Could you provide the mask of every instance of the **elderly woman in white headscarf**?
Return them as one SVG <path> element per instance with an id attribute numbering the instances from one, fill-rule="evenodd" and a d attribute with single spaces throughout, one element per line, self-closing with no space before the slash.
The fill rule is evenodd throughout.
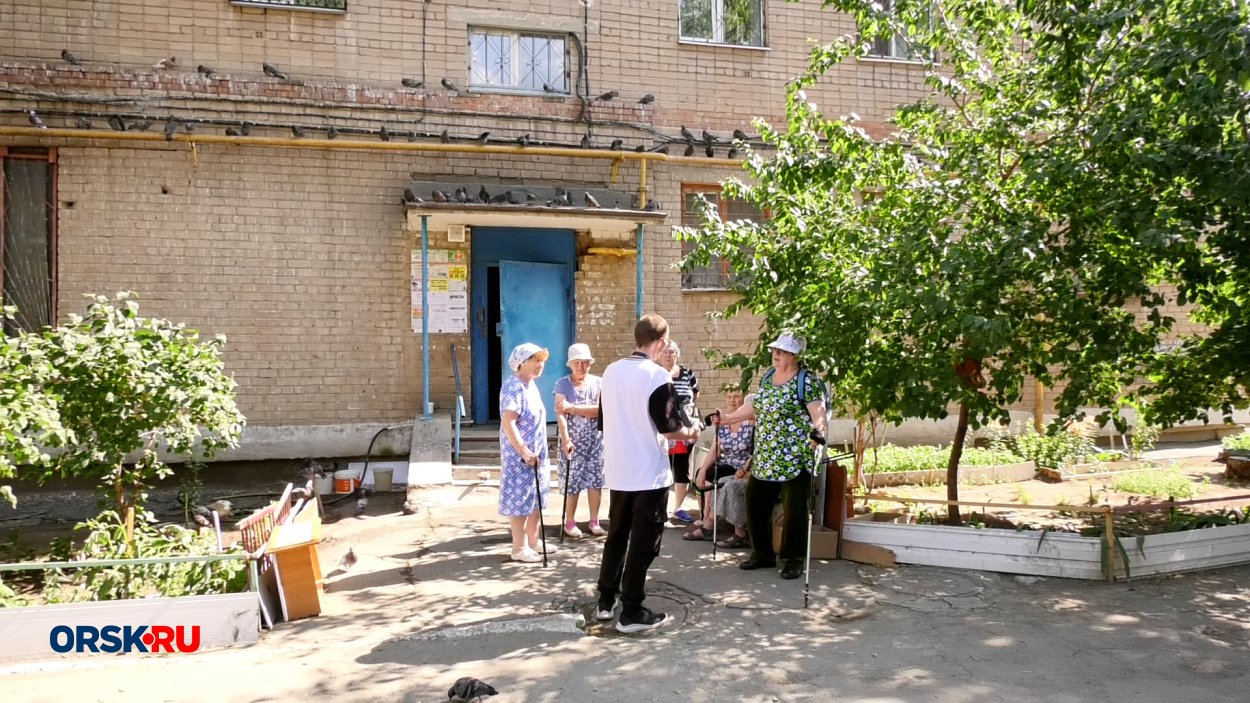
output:
<path id="1" fill-rule="evenodd" d="M 535 381 L 542 373 L 549 351 L 534 344 L 524 343 L 517 346 L 509 356 L 508 362 L 513 374 L 502 383 L 499 398 L 499 408 L 501 421 L 500 440 L 502 461 L 499 498 L 499 513 L 510 518 L 512 538 L 511 560 L 528 563 L 541 562 L 543 549 L 549 554 L 555 551 L 555 545 L 544 545 L 545 535 L 540 534 L 541 516 L 549 490 L 549 473 L 545 406 Z"/>

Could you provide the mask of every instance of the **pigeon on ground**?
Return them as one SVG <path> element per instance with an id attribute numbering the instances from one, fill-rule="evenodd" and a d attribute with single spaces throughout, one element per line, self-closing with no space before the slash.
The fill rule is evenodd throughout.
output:
<path id="1" fill-rule="evenodd" d="M 444 129 L 439 136 L 440 142 L 445 144 L 450 142 L 450 136 L 448 130 Z"/>
<path id="2" fill-rule="evenodd" d="M 555 88 L 546 83 L 542 83 L 542 89 L 544 93 L 555 93 L 559 91 Z"/>
<path id="3" fill-rule="evenodd" d="M 518 145 L 522 147 L 526 147 L 530 145 L 530 136 L 528 133 L 517 138 Z"/>
<path id="4" fill-rule="evenodd" d="M 488 201 L 493 204 L 502 204 L 507 203 L 512 200 L 511 191 L 507 191 L 496 194 Z"/>
<path id="5" fill-rule="evenodd" d="M 448 202 L 449 198 L 443 191 L 437 189 L 432 191 L 431 196 L 433 202 L 437 203 L 441 203 Z M 406 191 L 409 189 L 405 189 Z"/>
<path id="6" fill-rule="evenodd" d="M 37 128 L 44 129 L 48 128 L 46 125 L 34 110 L 27 110 L 28 118 L 31 125 Z"/>
<path id="7" fill-rule="evenodd" d="M 63 49 L 60 55 L 62 59 L 74 66 L 81 66 L 82 62 L 78 57 L 67 49 Z"/>
<path id="8" fill-rule="evenodd" d="M 640 144 L 635 147 L 634 151 L 638 153 L 641 153 L 646 151 L 646 145 L 644 144 Z"/>
<path id="9" fill-rule="evenodd" d="M 683 125 L 680 129 L 680 133 L 683 139 L 689 142 L 695 141 L 694 136 L 688 129 L 688 128 Z"/>
<path id="10" fill-rule="evenodd" d="M 467 187 L 462 186 L 455 189 L 453 196 L 456 202 L 462 203 L 466 203 L 470 201 Z"/>
<path id="11" fill-rule="evenodd" d="M 573 203 L 570 194 L 565 190 L 562 187 L 555 201 L 556 206 L 571 207 Z"/>
<path id="12" fill-rule="evenodd" d="M 297 125 L 293 125 L 291 128 L 292 133 L 295 138 L 304 138 L 305 134 L 305 129 L 301 126 Z"/>
<path id="13" fill-rule="evenodd" d="M 128 126 L 128 130 L 141 132 L 146 131 L 152 127 L 152 120 L 143 120 L 137 123 L 133 123 Z"/>
<path id="14" fill-rule="evenodd" d="M 404 203 L 415 203 L 421 201 L 411 188 L 406 186 L 403 190 L 403 194 L 402 198 Z M 441 192 L 435 191 L 437 193 L 441 195 Z M 447 196 L 443 195 L 444 199 Z M 435 198 L 437 201 L 437 194 Z"/>
<path id="15" fill-rule="evenodd" d="M 489 202 L 491 196 L 488 191 L 483 184 L 480 188 L 478 195 L 478 202 L 485 203 Z"/>
<path id="16" fill-rule="evenodd" d="M 178 128 L 178 123 L 172 119 L 167 120 L 164 128 L 165 140 L 167 141 L 171 141 Z"/>
<path id="17" fill-rule="evenodd" d="M 215 69 L 203 64 L 199 64 L 201 65 L 197 65 L 196 70 L 207 78 L 212 78 L 215 73 L 216 73 Z"/>
<path id="18" fill-rule="evenodd" d="M 253 124 L 249 122 L 243 122 L 240 126 L 240 133 L 244 136 L 249 136 L 252 130 Z"/>
<path id="19" fill-rule="evenodd" d="M 340 559 L 336 567 L 335 571 L 342 573 L 348 572 L 357 562 L 357 558 L 354 552 L 354 549 L 349 547 L 349 549 Z"/>
<path id="20" fill-rule="evenodd" d="M 644 211 L 658 211 L 660 208 L 660 204 L 655 199 L 649 199 L 644 208 Z"/>
<path id="21" fill-rule="evenodd" d="M 713 158 L 715 154 L 714 147 L 709 143 L 705 148 L 705 153 L 708 158 Z"/>
<path id="22" fill-rule="evenodd" d="M 526 190 L 526 199 L 527 203 L 533 203 L 537 200 L 537 196 L 532 192 Z"/>
<path id="23" fill-rule="evenodd" d="M 159 60 L 153 64 L 153 68 L 160 69 L 167 69 L 176 65 L 177 61 L 176 57 L 170 56 Z"/>
<path id="24" fill-rule="evenodd" d="M 207 505 L 208 509 L 218 514 L 223 521 L 227 519 L 233 514 L 233 506 L 230 501 L 222 499 L 222 500 L 213 501 Z"/>
<path id="25" fill-rule="evenodd" d="M 401 511 L 403 515 L 413 515 L 418 512 L 418 508 L 409 502 L 405 502 L 402 507 Z"/>
<path id="26" fill-rule="evenodd" d="M 384 124 L 379 131 L 379 137 L 381 141 L 386 142 L 390 141 L 391 136 Z"/>
<path id="27" fill-rule="evenodd" d="M 407 88 L 418 89 L 423 87 L 423 82 L 415 79 L 407 78 L 403 78 L 401 81 L 401 85 Z"/>
<path id="28" fill-rule="evenodd" d="M 651 94 L 646 94 L 636 102 L 640 105 L 647 105 L 653 103 L 656 99 L 655 95 Z"/>
<path id="29" fill-rule="evenodd" d="M 287 80 L 288 76 L 274 65 L 267 63 L 263 63 L 262 67 L 264 74 L 281 80 Z"/>
<path id="30" fill-rule="evenodd" d="M 339 136 L 339 132 L 336 127 L 332 126 L 327 130 L 327 139 L 335 139 Z"/>
<path id="31" fill-rule="evenodd" d="M 86 117 L 82 116 L 75 116 L 75 124 L 76 128 L 81 129 L 92 129 L 92 123 L 90 119 Z"/>
<path id="32" fill-rule="evenodd" d="M 580 148 L 584 149 L 588 149 L 592 148 L 592 137 L 590 132 L 588 130 L 582 137 L 580 141 Z"/>
<path id="33" fill-rule="evenodd" d="M 588 190 L 584 194 L 584 202 L 587 207 L 594 208 L 601 208 L 600 204 Z"/>
<path id="34" fill-rule="evenodd" d="M 738 157 L 738 149 L 735 147 L 731 147 L 728 151 L 726 158 L 733 159 Z"/>
<path id="35" fill-rule="evenodd" d="M 710 144 L 718 141 L 718 138 L 707 130 L 705 128 L 702 132 L 702 139 L 705 143 Z"/>
<path id="36" fill-rule="evenodd" d="M 663 144 L 651 150 L 655 153 L 658 153 L 668 155 L 669 153 L 669 147 L 667 144 Z"/>
<path id="37" fill-rule="evenodd" d="M 460 92 L 460 90 L 456 84 L 447 78 L 443 77 L 440 82 L 443 88 L 453 92 Z"/>
<path id="38" fill-rule="evenodd" d="M 497 695 L 498 691 L 493 687 L 478 679 L 471 677 L 462 677 L 455 682 L 448 691 L 448 700 L 454 703 L 467 703 L 471 701 L 479 701 L 483 698 Z"/>
<path id="39" fill-rule="evenodd" d="M 733 135 L 734 139 L 741 141 L 748 141 L 748 136 L 745 132 L 740 129 L 733 130 Z"/>
<path id="40" fill-rule="evenodd" d="M 618 151 L 622 149 L 623 145 L 623 140 L 618 138 L 613 140 L 610 145 L 610 150 L 614 151 Z"/>
<path id="41" fill-rule="evenodd" d="M 126 131 L 126 126 L 124 122 L 120 117 L 114 116 L 109 116 L 107 120 L 111 128 L 116 131 Z"/>
<path id="42" fill-rule="evenodd" d="M 688 144 L 686 147 L 683 155 L 687 157 L 693 157 L 695 148 L 693 144 Z"/>
<path id="43" fill-rule="evenodd" d="M 490 131 L 484 131 L 478 136 L 477 141 L 480 145 L 486 145 L 488 141 L 490 135 Z"/>
<path id="44" fill-rule="evenodd" d="M 368 498 L 361 496 L 357 501 L 355 516 L 359 517 L 363 515 L 367 509 L 368 503 Z"/>
<path id="45" fill-rule="evenodd" d="M 612 90 L 599 95 L 596 99 L 599 101 L 609 101 L 614 99 L 619 96 L 619 92 L 615 90 Z"/>
<path id="46" fill-rule="evenodd" d="M 236 137 L 240 136 L 239 131 L 233 127 L 227 126 L 224 131 L 226 136 Z"/>

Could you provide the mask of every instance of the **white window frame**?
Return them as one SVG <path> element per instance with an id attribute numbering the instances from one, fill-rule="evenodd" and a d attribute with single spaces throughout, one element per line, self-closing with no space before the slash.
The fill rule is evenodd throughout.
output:
<path id="1" fill-rule="evenodd" d="M 471 90 L 535 93 L 544 94 L 541 86 L 527 87 L 519 85 L 522 72 L 521 59 L 521 41 L 523 37 L 545 39 L 558 42 L 563 56 L 561 77 L 562 84 L 548 94 L 567 96 L 570 92 L 570 83 L 568 79 L 569 49 L 567 38 L 564 34 L 549 32 L 533 32 L 493 27 L 473 26 L 468 28 L 468 64 L 469 86 Z M 509 37 L 511 84 L 475 83 L 474 50 L 474 41 L 479 35 L 504 36 Z"/>
<path id="2" fill-rule="evenodd" d="M 725 0 L 710 0 L 711 6 L 712 38 L 708 38 L 687 36 L 681 33 L 681 9 L 679 0 L 678 5 L 679 42 L 684 43 L 693 43 L 757 49 L 767 49 L 766 0 L 751 0 L 757 4 L 760 17 L 760 44 L 739 44 L 727 42 L 725 38 L 724 9 Z"/>
<path id="3" fill-rule="evenodd" d="M 892 61 L 918 63 L 924 61 L 926 50 L 922 47 L 914 46 L 900 35 L 896 34 L 889 37 L 885 53 L 869 53 L 866 58 Z M 893 0 L 876 0 L 888 11 L 893 9 Z M 877 43 L 882 40 L 876 39 L 873 43 L 873 50 L 877 49 Z"/>

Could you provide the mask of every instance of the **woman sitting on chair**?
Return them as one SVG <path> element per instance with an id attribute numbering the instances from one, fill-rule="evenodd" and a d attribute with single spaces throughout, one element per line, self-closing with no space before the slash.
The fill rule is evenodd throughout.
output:
<path id="1" fill-rule="evenodd" d="M 682 536 L 687 540 L 708 540 L 712 538 L 715 521 L 719 515 L 734 526 L 734 535 L 717 541 L 717 546 L 723 548 L 741 548 L 749 545 L 746 529 L 745 489 L 753 453 L 755 426 L 752 420 L 742 420 L 732 424 L 717 424 L 714 428 L 716 439 L 713 446 L 699 467 L 694 482 L 696 489 L 704 493 L 709 510 L 704 511 L 701 522 Z M 728 412 L 736 410 L 744 404 L 744 393 L 738 389 L 726 394 Z M 713 479 L 720 484 L 715 492 L 716 504 L 712 507 Z"/>

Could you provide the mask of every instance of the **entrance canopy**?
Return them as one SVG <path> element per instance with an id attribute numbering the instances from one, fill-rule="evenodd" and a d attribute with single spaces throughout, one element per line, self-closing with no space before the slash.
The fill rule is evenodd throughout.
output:
<path id="1" fill-rule="evenodd" d="M 652 201 L 652 209 L 638 209 L 634 193 L 591 187 L 561 187 L 500 183 L 411 182 L 407 192 L 420 200 L 406 201 L 409 229 L 419 230 L 421 216 L 429 216 L 428 226 L 432 230 L 444 230 L 450 225 L 558 228 L 599 232 L 633 233 L 639 224 L 660 224 L 668 217 Z"/>

